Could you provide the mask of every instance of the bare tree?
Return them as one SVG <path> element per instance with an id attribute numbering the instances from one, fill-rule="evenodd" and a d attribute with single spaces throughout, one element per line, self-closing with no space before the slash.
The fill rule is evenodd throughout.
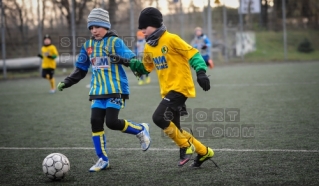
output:
<path id="1" fill-rule="evenodd" d="M 91 1 L 92 0 L 74 0 L 74 5 L 75 9 L 74 14 L 75 12 L 75 24 L 78 25 L 83 22 L 83 16 L 84 12 L 87 7 L 87 3 Z M 69 1 L 70 0 L 53 0 L 53 3 L 57 5 L 60 10 L 61 14 L 66 18 L 69 29 L 71 28 L 71 13 L 70 9 L 71 5 Z"/>
<path id="2" fill-rule="evenodd" d="M 19 34 L 14 34 L 12 39 L 13 39 L 16 41 L 22 41 L 23 50 L 21 51 L 19 50 L 18 52 L 24 52 L 24 55 L 27 54 L 27 31 L 25 31 L 29 28 L 25 28 L 29 25 L 27 25 L 27 21 L 28 15 L 26 14 L 26 10 L 24 6 L 25 2 L 26 1 L 22 0 L 21 4 L 20 4 L 16 1 L 6 1 L 6 18 L 7 23 L 11 23 L 11 25 L 7 25 L 10 27 L 17 28 Z M 16 36 L 20 36 L 20 38 L 19 38 Z M 16 47 L 18 46 L 13 46 Z"/>

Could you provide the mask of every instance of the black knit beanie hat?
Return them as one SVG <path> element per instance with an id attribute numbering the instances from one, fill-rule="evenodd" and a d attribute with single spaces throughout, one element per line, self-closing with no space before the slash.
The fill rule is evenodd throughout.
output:
<path id="1" fill-rule="evenodd" d="M 138 29 L 144 29 L 149 26 L 151 26 L 157 28 L 158 28 L 162 26 L 163 18 L 161 12 L 157 9 L 153 7 L 148 7 L 141 11 L 139 18 L 139 24 Z"/>
<path id="2" fill-rule="evenodd" d="M 46 34 L 43 38 L 43 40 L 48 39 L 52 40 L 51 39 L 51 38 L 49 34 Z"/>

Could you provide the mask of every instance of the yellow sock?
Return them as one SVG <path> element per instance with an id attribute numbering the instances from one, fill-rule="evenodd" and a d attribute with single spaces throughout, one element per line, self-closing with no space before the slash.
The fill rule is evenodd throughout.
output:
<path id="1" fill-rule="evenodd" d="M 184 130 L 182 130 L 182 134 L 189 139 L 190 142 L 194 145 L 196 152 L 197 153 L 201 155 L 206 155 L 207 153 L 207 147 L 204 145 L 199 141 L 191 134 Z"/>
<path id="2" fill-rule="evenodd" d="M 55 79 L 53 78 L 49 80 L 50 82 L 51 89 L 54 90 L 55 88 Z"/>
<path id="3" fill-rule="evenodd" d="M 139 124 L 132 122 L 133 121 L 124 120 L 125 122 L 124 129 L 123 127 L 122 132 L 136 135 L 136 134 L 140 133 L 143 129 L 143 127 Z"/>
<path id="4" fill-rule="evenodd" d="M 163 130 L 167 136 L 168 135 L 180 148 L 186 147 L 188 147 L 190 146 L 189 142 L 189 138 L 183 135 L 173 122 L 170 122 L 169 126 L 165 129 Z"/>

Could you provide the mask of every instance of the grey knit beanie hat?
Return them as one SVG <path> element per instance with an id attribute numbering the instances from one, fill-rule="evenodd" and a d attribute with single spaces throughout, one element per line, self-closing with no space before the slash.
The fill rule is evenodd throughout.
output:
<path id="1" fill-rule="evenodd" d="M 111 28 L 111 24 L 109 20 L 109 15 L 108 11 L 105 10 L 101 8 L 94 8 L 90 13 L 88 16 L 87 21 L 87 28 L 89 28 L 91 26 L 98 26 L 103 27 L 109 29 Z"/>

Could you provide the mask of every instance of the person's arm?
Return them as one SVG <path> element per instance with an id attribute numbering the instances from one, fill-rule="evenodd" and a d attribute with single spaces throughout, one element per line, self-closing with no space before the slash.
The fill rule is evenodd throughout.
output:
<path id="1" fill-rule="evenodd" d="M 51 50 L 52 54 L 46 57 L 53 59 L 56 59 L 58 55 L 58 52 L 55 46 L 53 44 L 52 47 L 52 52 Z"/>
<path id="2" fill-rule="evenodd" d="M 206 73 L 207 66 L 204 60 L 201 55 L 197 52 L 189 61 L 190 64 L 195 71 L 196 71 L 197 79 L 198 84 L 202 87 L 204 91 L 208 91 L 210 88 L 210 81 Z"/>
<path id="3" fill-rule="evenodd" d="M 149 74 L 149 71 L 147 71 L 143 63 L 139 60 L 134 57 L 130 59 L 126 58 L 124 58 L 116 54 L 110 54 L 111 62 L 112 63 L 127 66 L 125 67 L 130 67 L 132 71 L 137 73 L 138 75 Z"/>
<path id="4" fill-rule="evenodd" d="M 140 75 L 149 74 L 153 69 L 153 67 L 151 66 L 146 66 L 144 65 L 146 64 L 141 61 L 135 58 L 130 60 L 129 67 L 133 70 L 131 71 L 135 72 Z"/>
<path id="5" fill-rule="evenodd" d="M 63 84 L 64 82 L 64 87 L 62 88 L 67 88 L 72 86 L 73 85 L 77 83 L 86 76 L 86 75 L 88 71 L 86 70 L 84 70 L 78 67 L 76 67 L 76 68 L 69 76 L 64 79 Z"/>
<path id="6" fill-rule="evenodd" d="M 206 63 L 202 57 L 199 53 L 198 51 L 190 60 L 189 58 L 189 63 L 193 69 L 197 72 L 201 71 L 205 71 L 206 73 L 207 67 Z"/>
<path id="7" fill-rule="evenodd" d="M 207 75 L 206 76 L 206 71 L 207 67 L 205 62 L 201 55 L 199 54 L 198 50 L 194 48 L 187 43 L 179 37 L 176 35 L 171 41 L 173 46 L 176 51 L 186 59 L 188 59 L 188 62 L 192 68 L 196 71 L 197 79 L 198 84 L 202 87 L 204 91 L 208 91 L 210 88 L 210 81 Z"/>
<path id="8" fill-rule="evenodd" d="M 43 46 L 41 49 L 41 53 L 40 53 L 36 56 L 40 58 L 43 59 L 43 55 L 42 52 Z"/>
<path id="9" fill-rule="evenodd" d="M 71 86 L 77 83 L 86 76 L 87 73 L 90 66 L 90 61 L 89 57 L 86 52 L 83 46 L 82 46 L 81 50 L 75 65 L 76 67 L 76 69 L 67 77 L 61 82 L 58 84 L 58 88 L 61 92 L 64 88 L 72 87 Z"/>
<path id="10" fill-rule="evenodd" d="M 127 47 L 121 39 L 117 39 L 115 43 L 115 48 L 116 54 L 111 54 L 109 55 L 111 59 L 111 63 L 121 64 L 127 67 L 130 67 L 133 72 L 139 75 L 148 74 L 149 72 L 148 70 L 152 71 L 150 70 L 152 69 L 147 66 L 149 65 L 144 66 L 144 63 L 140 60 L 138 60 L 133 52 L 129 49 Z M 144 55 L 143 58 L 145 58 Z"/>
<path id="11" fill-rule="evenodd" d="M 204 39 L 204 40 L 206 47 L 211 47 L 211 43 L 208 37 L 206 35 Z"/>

